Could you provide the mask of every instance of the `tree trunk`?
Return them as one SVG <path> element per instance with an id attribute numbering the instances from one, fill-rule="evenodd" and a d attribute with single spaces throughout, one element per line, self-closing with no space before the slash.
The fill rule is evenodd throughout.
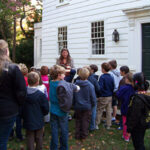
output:
<path id="1" fill-rule="evenodd" d="M 15 62 L 16 54 L 16 17 L 14 15 L 14 27 L 13 25 L 14 31 L 13 40 L 13 44 L 12 55 L 12 61 Z"/>

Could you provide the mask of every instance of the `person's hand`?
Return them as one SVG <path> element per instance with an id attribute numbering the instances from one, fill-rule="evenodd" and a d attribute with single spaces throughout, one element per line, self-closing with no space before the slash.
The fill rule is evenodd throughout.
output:
<path id="1" fill-rule="evenodd" d="M 126 136 L 130 137 L 131 135 L 131 134 L 127 132 L 126 135 Z"/>

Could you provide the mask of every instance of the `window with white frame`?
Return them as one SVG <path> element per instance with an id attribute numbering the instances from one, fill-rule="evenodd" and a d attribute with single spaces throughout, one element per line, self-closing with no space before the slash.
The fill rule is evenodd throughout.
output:
<path id="1" fill-rule="evenodd" d="M 66 0 L 59 0 L 59 3 L 62 3 Z"/>
<path id="2" fill-rule="evenodd" d="M 92 50 L 92 54 L 95 55 L 101 55 L 105 54 L 105 45 L 104 30 L 104 21 L 99 21 L 95 22 L 92 22 L 91 25 L 91 36 Z"/>
<path id="3" fill-rule="evenodd" d="M 60 52 L 63 48 L 67 48 L 67 26 L 63 27 L 58 28 L 58 42 L 59 54 Z"/>

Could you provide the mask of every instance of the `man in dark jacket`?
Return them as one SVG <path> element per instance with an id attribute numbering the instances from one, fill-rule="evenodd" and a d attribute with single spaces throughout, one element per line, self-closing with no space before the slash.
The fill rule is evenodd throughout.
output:
<path id="1" fill-rule="evenodd" d="M 19 106 L 20 105 L 24 103 L 24 99 L 26 95 L 26 87 L 24 79 L 22 74 L 19 69 L 17 65 L 13 64 L 9 58 L 9 51 L 7 42 L 3 40 L 0 40 L 0 150 L 7 150 L 7 144 L 8 138 L 12 129 L 14 123 L 18 114 Z"/>
<path id="2" fill-rule="evenodd" d="M 42 149 L 43 132 L 44 120 L 44 115 L 47 115 L 49 111 L 49 105 L 45 94 L 40 91 L 36 88 L 39 84 L 39 78 L 40 80 L 38 73 L 34 72 L 32 72 L 28 74 L 28 81 L 29 87 L 27 90 L 27 97 L 25 103 L 23 107 L 23 126 L 26 130 L 27 142 L 27 149 L 32 150 L 34 150 L 34 140 L 36 143 L 36 149 Z"/>

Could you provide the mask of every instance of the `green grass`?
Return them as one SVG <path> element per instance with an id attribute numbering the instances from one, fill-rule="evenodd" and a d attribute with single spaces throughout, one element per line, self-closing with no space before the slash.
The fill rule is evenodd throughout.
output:
<path id="1" fill-rule="evenodd" d="M 100 129 L 95 131 L 91 133 L 89 133 L 89 135 L 85 141 L 81 143 L 81 142 L 75 140 L 74 136 L 75 128 L 75 124 L 74 120 L 73 120 L 69 122 L 69 149 L 72 150 L 133 150 L 132 141 L 131 139 L 130 142 L 125 142 L 122 138 L 122 131 L 118 131 L 117 128 L 117 126 L 113 125 L 111 130 L 106 130 L 103 126 L 103 124 L 100 125 Z M 45 133 L 43 145 L 43 150 L 48 150 L 51 137 L 50 125 L 48 124 L 46 124 L 45 129 Z M 20 150 L 20 147 L 26 147 L 25 141 L 18 143 L 20 142 L 16 142 L 16 139 L 11 140 L 13 141 L 9 141 L 8 146 L 8 150 Z M 150 130 L 147 130 L 146 133 L 145 138 L 145 142 L 146 150 L 150 150 Z"/>

